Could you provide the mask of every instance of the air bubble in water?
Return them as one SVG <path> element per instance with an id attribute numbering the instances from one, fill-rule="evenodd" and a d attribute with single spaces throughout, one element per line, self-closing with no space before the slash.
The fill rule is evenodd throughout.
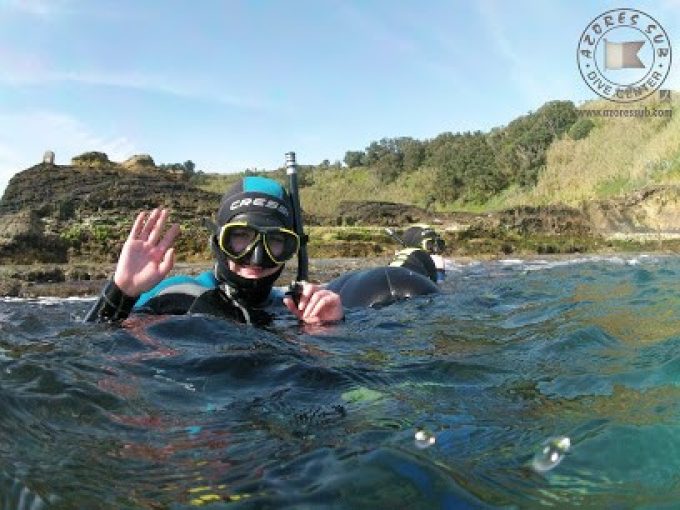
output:
<path id="1" fill-rule="evenodd" d="M 435 435 L 423 429 L 418 429 L 415 434 L 415 446 L 420 449 L 425 449 L 435 444 L 436 440 Z"/>
<path id="2" fill-rule="evenodd" d="M 549 471 L 556 467 L 563 459 L 566 453 L 571 448 L 571 442 L 569 438 L 565 436 L 559 436 L 561 437 L 552 438 L 543 443 L 539 452 L 537 452 L 532 461 L 532 466 L 535 471 L 541 473 Z"/>

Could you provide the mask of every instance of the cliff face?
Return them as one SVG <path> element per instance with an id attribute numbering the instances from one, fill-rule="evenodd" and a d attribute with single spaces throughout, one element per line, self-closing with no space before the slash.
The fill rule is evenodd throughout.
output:
<path id="1" fill-rule="evenodd" d="M 622 198 L 593 202 L 585 205 L 584 210 L 589 217 L 595 231 L 605 236 L 634 237 L 638 235 L 651 234 L 672 237 L 680 235 L 680 186 L 673 186 L 669 185 L 650 187 L 636 191 Z"/>
<path id="2" fill-rule="evenodd" d="M 147 168 L 134 171 L 115 165 L 92 167 L 40 164 L 19 173 L 11 179 L 0 204 L 0 263 L 61 262 L 83 260 L 108 261 L 115 260 L 137 211 L 162 206 L 170 207 L 173 221 L 181 223 L 190 235 L 183 235 L 179 246 L 191 253 L 204 252 L 208 234 L 200 225 L 201 218 L 212 216 L 219 203 L 220 195 L 203 191 L 191 186 L 178 175 Z"/>
<path id="3" fill-rule="evenodd" d="M 119 212 L 127 214 L 132 210 L 167 205 L 176 209 L 176 214 L 194 216 L 198 214 L 212 214 L 220 198 L 218 194 L 205 192 L 187 184 L 180 176 L 155 170 L 130 171 L 118 166 L 100 167 L 82 167 L 47 165 L 41 164 L 16 174 L 10 181 L 0 203 L 0 212 L 17 212 L 24 209 L 35 209 L 41 217 L 51 217 L 64 220 L 105 212 L 110 215 Z"/>

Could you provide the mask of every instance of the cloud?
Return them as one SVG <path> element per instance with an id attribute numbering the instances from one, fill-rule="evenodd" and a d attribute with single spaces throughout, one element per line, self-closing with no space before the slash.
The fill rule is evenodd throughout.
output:
<path id="1" fill-rule="evenodd" d="M 254 98 L 228 94 L 221 90 L 223 86 L 214 86 L 208 83 L 204 83 L 183 81 L 174 77 L 132 72 L 106 72 L 94 70 L 76 71 L 57 71 L 46 69 L 45 65 L 38 59 L 32 58 L 16 59 L 9 60 L 17 63 L 11 71 L 0 75 L 0 84 L 16 87 L 28 85 L 43 85 L 51 83 L 73 83 L 93 86 L 114 87 L 129 89 L 173 96 L 188 99 L 220 104 L 229 107 L 257 111 L 282 111 L 281 107 L 273 103 Z"/>
<path id="2" fill-rule="evenodd" d="M 224 83 L 214 83 L 214 77 L 189 79 L 184 75 L 155 74 L 147 71 L 142 72 L 125 70 L 111 71 L 96 69 L 63 70 L 55 68 L 46 56 L 38 52 L 32 52 L 17 48 L 0 45 L 0 61 L 2 65 L 0 76 L 0 85 L 18 88 L 26 86 L 45 86 L 51 84 L 79 84 L 97 87 L 114 87 L 167 95 L 187 99 L 219 104 L 229 107 L 255 111 L 282 111 L 281 107 L 274 103 L 257 98 L 233 94 L 224 91 Z"/>
<path id="3" fill-rule="evenodd" d="M 48 18 L 62 11 L 64 7 L 71 3 L 71 0 L 5 0 L 5 8 L 6 8 L 32 16 L 42 18 Z"/>
<path id="4" fill-rule="evenodd" d="M 68 164 L 72 157 L 86 151 L 94 150 L 104 152 L 114 161 L 123 161 L 136 152 L 134 143 L 124 136 L 120 135 L 108 136 L 96 133 L 80 120 L 68 115 L 46 111 L 34 111 L 21 113 L 0 114 L 0 192 L 3 192 L 10 178 L 16 173 L 40 162 L 45 149 L 55 151 L 57 164 Z"/>

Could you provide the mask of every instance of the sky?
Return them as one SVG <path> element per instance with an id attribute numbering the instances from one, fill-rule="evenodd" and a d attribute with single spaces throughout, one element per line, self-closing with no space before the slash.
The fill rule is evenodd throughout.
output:
<path id="1" fill-rule="evenodd" d="M 13 174 L 40 162 L 46 149 L 56 152 L 56 164 L 69 164 L 71 158 L 86 151 L 102 151 L 119 163 L 136 154 L 150 154 L 157 164 L 193 161 L 198 171 L 228 173 L 248 168 L 273 169 L 283 165 L 285 152 L 296 151 L 299 164 L 342 160 L 347 150 L 359 150 L 385 137 L 408 136 L 423 140 L 448 131 L 488 130 L 537 109 L 548 100 L 560 99 L 580 102 L 598 97 L 583 83 L 575 57 L 580 35 L 592 19 L 607 10 L 624 7 L 642 10 L 660 22 L 674 44 L 680 49 L 680 0 L 635 1 L 503 0 L 141 0 L 0 0 L 0 194 Z M 678 56 L 663 87 L 680 91 L 680 60 Z"/>

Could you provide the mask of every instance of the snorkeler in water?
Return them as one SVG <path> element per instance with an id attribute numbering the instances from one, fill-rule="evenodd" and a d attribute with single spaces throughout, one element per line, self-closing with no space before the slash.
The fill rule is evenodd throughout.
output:
<path id="1" fill-rule="evenodd" d="M 176 314 L 199 313 L 226 317 L 247 323 L 264 324 L 270 322 L 276 309 L 284 306 L 303 323 L 312 324 L 332 323 L 344 319 L 344 307 L 376 307 L 414 296 L 436 293 L 436 270 L 429 256 L 420 250 L 415 250 L 390 265 L 347 273 L 322 286 L 307 282 L 307 266 L 306 237 L 303 230 L 297 185 L 297 173 L 294 153 L 286 153 L 286 164 L 291 193 L 274 180 L 257 176 L 245 177 L 224 194 L 214 222 L 206 220 L 211 231 L 210 246 L 215 261 L 213 269 L 194 277 L 182 275 L 167 277 L 174 265 L 175 254 L 173 246 L 180 230 L 177 223 L 165 229 L 169 211 L 158 208 L 149 213 L 140 212 L 124 245 L 112 280 L 106 285 L 100 298 L 86 316 L 85 321 L 116 321 L 124 319 L 132 312 L 156 314 Z M 296 282 L 287 289 L 274 286 L 287 261 L 298 256 L 298 270 Z"/>
<path id="2" fill-rule="evenodd" d="M 349 308 L 358 307 L 381 307 L 408 298 L 438 293 L 438 271 L 432 256 L 421 248 L 408 246 L 392 229 L 387 228 L 386 232 L 405 247 L 397 252 L 394 259 L 389 265 L 356 271 L 343 275 L 328 283 L 327 288 L 336 292 L 341 296 L 344 306 Z"/>
<path id="3" fill-rule="evenodd" d="M 445 242 L 437 232 L 430 225 L 416 225 L 405 230 L 401 238 L 404 244 L 408 247 L 422 250 L 428 253 L 432 260 L 436 269 L 436 282 L 440 283 L 444 281 L 446 276 L 445 266 L 445 262 L 442 254 L 446 246 Z"/>
<path id="4" fill-rule="evenodd" d="M 213 268 L 196 277 L 182 276 L 167 277 L 174 265 L 175 255 L 173 245 L 179 234 L 179 226 L 175 224 L 165 229 L 169 211 L 158 208 L 149 213 L 140 212 L 124 245 L 112 280 L 106 285 L 100 298 L 86 317 L 86 321 L 112 321 L 125 319 L 131 312 L 162 314 L 207 313 L 226 316 L 247 323 L 267 322 L 271 317 L 270 312 L 282 304 L 302 322 L 312 324 L 330 323 L 343 319 L 344 313 L 340 295 L 319 285 L 302 282 L 297 296 L 285 295 L 283 289 L 273 287 L 286 262 L 299 253 L 301 237 L 294 229 L 294 210 L 290 196 L 279 183 L 266 177 L 250 176 L 238 181 L 222 198 L 210 238 L 211 249 L 215 260 Z"/>

